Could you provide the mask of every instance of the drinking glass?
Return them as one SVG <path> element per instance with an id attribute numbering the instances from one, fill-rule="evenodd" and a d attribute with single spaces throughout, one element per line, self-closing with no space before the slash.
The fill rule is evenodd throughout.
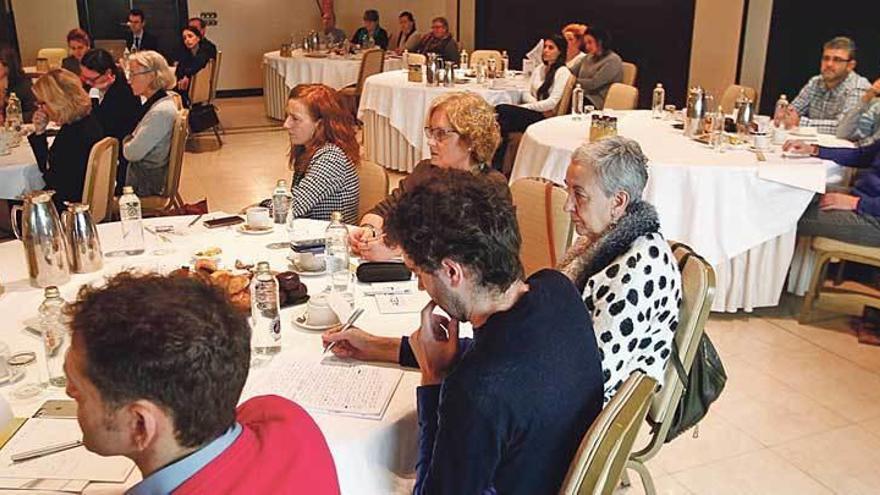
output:
<path id="1" fill-rule="evenodd" d="M 46 388 L 47 384 L 42 381 L 40 370 L 37 364 L 36 353 L 28 351 L 14 354 L 8 359 L 7 363 L 16 371 L 24 374 L 21 384 L 14 389 L 12 395 L 17 399 L 25 400 L 41 395 Z"/>

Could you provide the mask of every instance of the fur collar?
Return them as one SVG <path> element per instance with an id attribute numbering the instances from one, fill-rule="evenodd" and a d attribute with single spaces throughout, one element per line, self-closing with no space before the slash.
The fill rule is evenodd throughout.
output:
<path id="1" fill-rule="evenodd" d="M 626 214 L 615 224 L 611 226 L 603 233 L 599 239 L 592 243 L 586 238 L 581 238 L 568 250 L 563 259 L 558 265 L 558 269 L 572 280 L 581 293 L 588 279 L 606 267 L 615 259 L 630 249 L 635 240 L 647 234 L 659 232 L 660 225 L 656 209 L 650 204 L 643 201 L 638 201 L 629 205 Z"/>

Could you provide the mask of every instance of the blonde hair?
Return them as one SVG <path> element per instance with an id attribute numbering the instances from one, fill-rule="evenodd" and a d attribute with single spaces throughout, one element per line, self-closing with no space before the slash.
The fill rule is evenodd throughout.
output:
<path id="1" fill-rule="evenodd" d="M 133 54 L 129 57 L 129 62 L 135 62 L 146 70 L 155 74 L 155 78 L 151 81 L 150 85 L 151 89 L 155 90 L 166 89 L 166 90 L 174 88 L 176 84 L 176 77 L 174 72 L 169 66 L 163 56 L 157 52 L 150 50 L 140 51 Z"/>
<path id="2" fill-rule="evenodd" d="M 52 69 L 35 82 L 32 90 L 37 99 L 42 101 L 49 109 L 53 117 L 61 123 L 69 123 L 74 122 L 89 114 L 92 108 L 91 100 L 83 88 L 80 78 L 66 69 Z"/>
<path id="3" fill-rule="evenodd" d="M 575 23 L 571 23 L 562 28 L 562 33 L 570 32 L 577 38 L 583 38 L 589 26 L 582 24 Z"/>
<path id="4" fill-rule="evenodd" d="M 441 109 L 445 112 L 451 126 L 465 142 L 469 145 L 471 158 L 478 164 L 486 164 L 491 162 L 497 148 L 501 141 L 500 127 L 496 119 L 494 108 L 480 96 L 471 92 L 451 92 L 441 95 L 433 100 L 427 114 L 427 125 L 430 125 L 430 120 L 434 112 Z"/>

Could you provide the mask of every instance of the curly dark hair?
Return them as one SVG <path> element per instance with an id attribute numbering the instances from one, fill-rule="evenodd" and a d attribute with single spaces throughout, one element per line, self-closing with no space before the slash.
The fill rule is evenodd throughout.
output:
<path id="1" fill-rule="evenodd" d="M 479 276 L 478 284 L 489 289 L 506 290 L 514 282 L 523 277 L 523 267 L 519 258 L 521 239 L 514 208 L 508 193 L 504 194 L 491 179 L 483 175 L 460 170 L 447 169 L 439 172 L 435 179 L 404 194 L 397 205 L 385 219 L 386 240 L 392 245 L 399 246 L 420 269 L 430 272 L 437 271 L 443 259 L 450 259 L 466 265 Z"/>
<path id="2" fill-rule="evenodd" d="M 104 287 L 82 286 L 75 301 L 65 311 L 70 318 L 73 336 L 82 342 L 85 356 L 85 373 L 111 408 L 116 409 L 135 400 L 144 399 L 159 405 L 173 417 L 176 439 L 183 447 L 196 447 L 220 435 L 234 423 L 236 406 L 248 374 L 251 332 L 245 316 L 234 309 L 221 291 L 195 279 L 151 274 L 139 275 L 123 272 L 109 279 Z"/>

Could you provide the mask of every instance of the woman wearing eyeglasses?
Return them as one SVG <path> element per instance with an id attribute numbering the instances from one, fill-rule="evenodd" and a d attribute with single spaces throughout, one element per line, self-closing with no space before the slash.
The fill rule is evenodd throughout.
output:
<path id="1" fill-rule="evenodd" d="M 506 178 L 489 165 L 501 138 L 493 107 L 477 94 L 462 92 L 451 92 L 436 98 L 429 109 L 425 130 L 432 158 L 418 162 L 411 174 L 400 182 L 398 187 L 361 219 L 360 227 L 351 231 L 350 244 L 353 250 L 366 260 L 380 260 L 393 258 L 398 254 L 384 243 L 382 231 L 385 216 L 396 206 L 403 194 L 435 178 L 439 169 L 455 169 L 468 170 L 475 174 L 486 174 L 490 176 L 501 194 L 510 195 Z"/>
<path id="2" fill-rule="evenodd" d="M 132 133 L 141 117 L 141 102 L 133 93 L 122 70 L 116 63 L 110 53 L 102 49 L 94 49 L 87 52 L 82 58 L 80 64 L 80 79 L 88 86 L 97 91 L 97 98 L 93 98 L 93 113 L 101 124 L 105 136 L 116 138 L 121 142 Z M 128 163 L 121 151 L 117 169 L 116 194 L 121 195 L 127 172 Z"/>
<path id="3" fill-rule="evenodd" d="M 164 191 L 167 176 L 172 132 L 178 110 L 173 98 L 166 91 L 174 87 L 176 80 L 174 73 L 162 55 L 157 52 L 148 50 L 135 53 L 129 60 L 131 90 L 135 95 L 146 99 L 142 106 L 144 115 L 130 136 L 126 138 L 122 145 L 124 157 L 129 161 L 126 184 L 132 186 L 138 196 L 161 195 Z"/>

